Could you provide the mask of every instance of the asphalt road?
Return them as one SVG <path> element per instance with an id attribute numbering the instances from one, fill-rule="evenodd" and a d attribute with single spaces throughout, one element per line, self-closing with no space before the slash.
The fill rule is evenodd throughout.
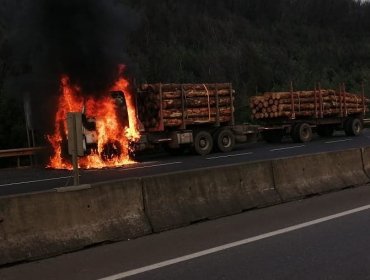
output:
<path id="1" fill-rule="evenodd" d="M 279 144 L 270 144 L 262 142 L 256 143 L 239 145 L 232 153 L 215 153 L 204 157 L 193 155 L 187 155 L 174 157 L 164 154 L 159 154 L 142 158 L 138 163 L 131 165 L 118 168 L 108 169 L 101 169 L 81 170 L 80 175 L 80 180 L 81 184 L 85 184 L 118 179 L 134 177 L 141 177 L 170 172 L 231 164 L 245 162 L 263 160 L 300 155 L 343 150 L 353 148 L 357 148 L 370 146 L 370 129 L 365 129 L 362 135 L 357 137 L 347 137 L 342 133 L 338 133 L 333 137 L 325 139 L 321 138 L 315 138 L 312 142 L 303 144 L 292 143 L 291 141 L 287 140 Z M 46 190 L 71 185 L 73 184 L 73 179 L 71 171 L 65 170 L 54 170 L 42 168 L 23 168 L 19 169 L 0 169 L 0 196 Z"/>
<path id="2" fill-rule="evenodd" d="M 68 279 L 72 280 L 101 279 L 111 280 L 116 279 L 178 279 L 251 279 L 346 279 L 357 280 L 370 279 L 370 186 L 364 186 L 297 201 L 246 212 L 241 214 L 192 225 L 187 227 L 152 235 L 137 239 L 99 246 L 43 260 L 0 268 L 0 280 L 29 279 Z"/>

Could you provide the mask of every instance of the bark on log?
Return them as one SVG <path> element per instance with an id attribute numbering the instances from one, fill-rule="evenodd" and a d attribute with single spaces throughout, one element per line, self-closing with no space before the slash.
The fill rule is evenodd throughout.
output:
<path id="1" fill-rule="evenodd" d="M 185 122 L 187 125 L 203 123 L 214 123 L 216 122 L 216 118 L 214 117 L 210 118 L 190 118 L 185 120 Z M 176 127 L 182 125 L 183 123 L 182 119 L 164 119 L 163 122 L 164 126 L 169 127 Z M 230 117 L 232 116 L 223 116 L 219 118 L 219 121 L 222 123 L 230 122 L 232 118 Z"/>
<path id="2" fill-rule="evenodd" d="M 309 104 L 304 103 L 302 104 L 294 104 L 294 107 L 295 111 L 304 110 L 314 110 L 315 108 L 315 104 L 307 103 Z M 281 111 L 288 110 L 292 110 L 292 108 L 291 104 L 282 104 L 278 106 L 278 110 Z M 329 103 L 324 103 L 322 104 L 324 108 L 329 108 L 333 106 Z M 319 109 L 319 104 L 316 104 L 316 108 Z"/>
<path id="3" fill-rule="evenodd" d="M 341 102 L 351 103 L 362 104 L 362 98 L 351 97 L 341 98 L 337 95 L 337 96 L 330 95 L 332 96 L 326 96 L 321 99 L 324 102 Z M 315 101 L 314 97 L 308 97 L 306 98 L 294 98 L 294 103 L 299 103 L 297 102 L 304 103 L 314 103 Z M 291 104 L 291 99 L 289 98 L 287 99 L 281 99 L 279 100 L 279 104 Z M 319 97 L 317 95 L 317 99 L 316 100 L 318 104 L 320 101 Z"/>
<path id="4" fill-rule="evenodd" d="M 184 88 L 184 90 L 203 90 L 206 88 L 209 90 L 217 90 L 215 89 L 222 90 L 227 89 L 227 90 L 231 88 L 231 84 L 229 83 L 219 83 L 211 84 L 207 83 L 205 84 L 163 84 L 162 86 L 162 90 L 173 90 L 173 89 L 177 90 L 181 90 L 181 88 Z"/>
<path id="5" fill-rule="evenodd" d="M 201 90 L 192 90 L 184 91 L 184 95 L 186 98 L 197 97 L 212 97 L 216 96 L 216 90 L 210 90 L 206 91 L 205 89 Z M 181 89 L 177 91 L 162 91 L 162 95 L 163 99 L 181 98 L 182 94 L 182 93 Z M 218 90 L 217 93 L 220 96 L 229 96 L 233 95 L 234 91 L 231 93 L 229 89 L 225 89 L 223 90 Z"/>
<path id="6" fill-rule="evenodd" d="M 206 83 L 204 84 L 142 84 L 140 88 L 141 90 L 145 91 L 149 90 L 157 92 L 161 89 L 163 90 L 161 91 L 173 91 L 180 90 L 183 88 L 185 90 L 204 90 L 206 87 L 208 90 L 212 90 L 219 89 L 217 90 L 230 89 L 232 84 L 228 83 L 216 83 L 214 84 Z"/>
<path id="7" fill-rule="evenodd" d="M 217 113 L 217 109 L 215 108 L 210 108 L 210 110 L 207 108 L 192 108 L 184 111 L 185 118 L 186 117 L 196 117 L 201 116 L 201 117 L 210 115 L 214 117 Z M 167 109 L 162 111 L 163 118 L 182 118 L 183 114 L 181 110 L 173 109 Z M 220 107 L 218 111 L 219 111 L 219 115 L 231 115 L 232 112 L 231 107 Z"/>
<path id="8" fill-rule="evenodd" d="M 346 92 L 347 93 L 340 93 L 333 90 L 322 89 L 320 95 L 319 91 L 307 91 L 293 92 L 293 97 L 294 111 L 292 109 L 292 92 L 270 92 L 266 93 L 261 96 L 253 96 L 251 99 L 252 117 L 256 119 L 280 117 L 292 117 L 293 113 L 294 113 L 295 117 L 317 117 L 321 110 L 324 116 L 340 116 L 350 114 L 363 113 L 364 110 L 363 105 L 368 105 L 369 99 L 363 99 L 362 96 Z M 368 111 L 367 106 L 364 111 Z M 266 108 L 266 102 L 268 105 Z"/>
<path id="9" fill-rule="evenodd" d="M 209 99 L 204 97 L 200 97 L 196 98 L 186 98 L 184 101 L 184 106 L 193 108 L 194 107 L 204 107 L 208 106 L 208 102 L 211 107 L 217 106 L 216 105 L 216 100 L 214 97 Z M 162 103 L 163 103 L 163 108 L 165 109 L 182 108 L 182 100 L 180 99 L 164 99 Z M 220 97 L 218 101 L 220 107 L 223 106 L 231 106 L 231 98 L 229 97 Z"/>

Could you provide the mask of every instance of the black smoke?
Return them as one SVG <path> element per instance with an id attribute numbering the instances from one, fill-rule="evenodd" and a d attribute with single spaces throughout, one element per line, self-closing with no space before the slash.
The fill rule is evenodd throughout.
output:
<path id="1" fill-rule="evenodd" d="M 35 123 L 51 128 L 56 110 L 60 77 L 65 74 L 69 76 L 73 84 L 78 85 L 84 94 L 97 96 L 106 93 L 118 76 L 118 65 L 125 64 L 130 71 L 132 63 L 126 49 L 130 35 L 134 32 L 138 22 L 138 15 L 121 0 L 18 0 L 12 13 L 13 19 L 9 33 L 15 70 L 17 69 L 15 77 L 10 85 L 10 91 L 18 94 L 24 92 L 30 93 L 36 118 Z"/>
<path id="2" fill-rule="evenodd" d="M 110 87 L 116 78 L 119 64 L 130 64 L 129 57 L 124 50 L 128 40 L 128 34 L 133 31 L 136 20 L 133 11 L 120 1 L 110 0 L 65 0 L 61 1 L 49 0 L 25 0 L 24 17 L 20 18 L 22 29 L 26 38 L 21 43 L 22 33 L 18 39 L 18 46 L 25 48 L 29 59 L 30 66 L 36 74 L 59 75 L 66 74 L 70 76 L 72 82 L 80 86 L 85 93 L 98 94 Z"/>

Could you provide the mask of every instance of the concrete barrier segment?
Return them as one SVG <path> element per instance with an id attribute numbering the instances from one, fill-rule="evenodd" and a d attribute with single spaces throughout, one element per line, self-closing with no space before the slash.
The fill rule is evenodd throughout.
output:
<path id="1" fill-rule="evenodd" d="M 143 179 L 143 189 L 145 210 L 155 232 L 183 226 L 202 220 L 239 213 L 245 210 L 279 203 L 280 199 L 273 185 L 271 162 L 257 162 L 238 165 L 228 166 L 181 172 L 164 175 L 149 177 Z"/>
<path id="2" fill-rule="evenodd" d="M 137 179 L 126 180 L 126 181 L 95 184 L 91 188 L 65 192 L 50 192 L 4 197 L 0 198 L 0 247 L 0 264 L 12 263 L 19 261 L 36 259 L 79 249 L 90 245 L 108 241 L 124 240 L 141 236 L 151 233 L 150 225 L 144 212 L 141 181 Z"/>
<path id="3" fill-rule="evenodd" d="M 370 147 L 366 147 L 361 149 L 362 157 L 363 167 L 364 171 L 368 177 L 369 179 L 370 177 Z"/>
<path id="4" fill-rule="evenodd" d="M 368 183 L 369 179 L 365 173 L 363 168 L 361 150 L 359 149 L 352 149 L 350 150 L 340 151 L 320 154 L 301 156 L 290 158 L 272 160 L 273 167 L 275 186 L 283 201 L 288 201 L 305 197 L 311 195 L 323 193 L 344 188 Z"/>
<path id="5" fill-rule="evenodd" d="M 20 261 L 40 258 L 80 249 L 86 246 L 103 242 L 129 239 L 160 231 L 183 226 L 202 220 L 240 213 L 245 210 L 272 205 L 318 193 L 322 193 L 351 186 L 365 184 L 369 182 L 364 170 L 370 172 L 370 147 L 363 150 L 358 149 L 322 154 L 311 155 L 260 162 L 255 162 L 180 172 L 129 180 L 106 182 L 78 188 L 71 188 L 39 193 L 4 197 L 0 197 L 0 265 Z"/>

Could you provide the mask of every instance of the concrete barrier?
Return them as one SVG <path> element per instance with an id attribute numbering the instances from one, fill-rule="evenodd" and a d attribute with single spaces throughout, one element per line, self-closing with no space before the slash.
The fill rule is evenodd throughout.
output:
<path id="1" fill-rule="evenodd" d="M 361 150 L 359 149 L 351 149 L 351 150 L 304 156 L 273 160 L 272 162 L 273 166 L 275 186 L 283 201 L 288 201 L 305 197 L 310 195 L 323 193 L 344 188 L 368 183 L 369 179 L 366 175 L 363 168 Z"/>
<path id="2" fill-rule="evenodd" d="M 102 242 L 129 239 L 160 231 L 183 226 L 199 221 L 239 213 L 245 210 L 277 204 L 281 202 L 302 198 L 309 195 L 326 192 L 369 182 L 364 170 L 370 173 L 370 147 L 362 150 L 358 149 L 260 162 L 256 162 L 166 174 L 138 179 L 134 179 L 101 183 L 77 188 L 71 187 L 57 191 L 4 197 L 0 198 L 0 265 L 25 260 L 30 260 L 71 251 Z"/>
<path id="3" fill-rule="evenodd" d="M 101 242 L 127 239 L 141 236 L 151 233 L 151 228 L 144 212 L 141 182 L 137 179 L 123 181 L 103 183 L 94 185 L 89 189 L 61 192 L 48 192 L 6 197 L 0 198 L 0 264 L 3 264 L 49 256 L 78 249 Z"/>
<path id="4" fill-rule="evenodd" d="M 220 167 L 184 172 L 175 173 L 147 178 L 143 179 L 143 189 L 146 212 L 155 232 L 161 231 L 186 225 L 202 220 L 239 213 L 244 210 L 252 208 L 265 206 L 280 203 L 280 198 L 273 187 L 272 167 L 270 162 L 258 162 L 239 165 Z"/>
<path id="5" fill-rule="evenodd" d="M 370 147 L 366 147 L 361 149 L 362 154 L 362 158 L 364 170 L 367 176 L 370 178 Z"/>

